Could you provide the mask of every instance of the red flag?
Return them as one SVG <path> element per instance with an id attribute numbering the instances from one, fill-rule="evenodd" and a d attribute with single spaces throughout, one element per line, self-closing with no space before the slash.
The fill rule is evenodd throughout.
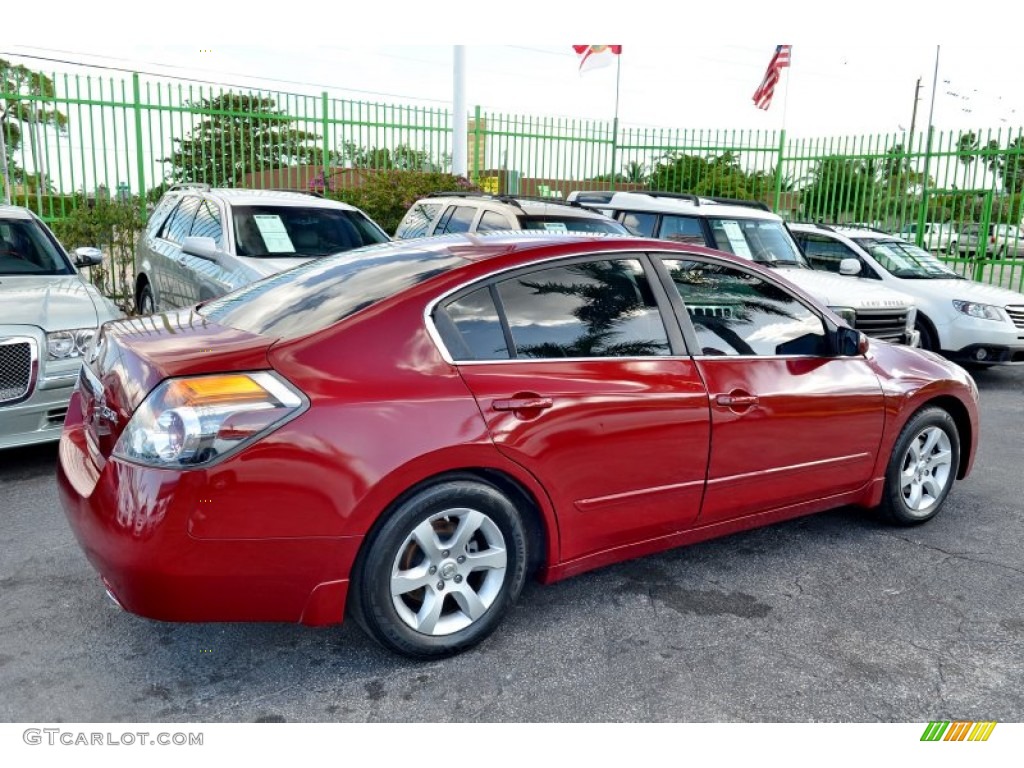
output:
<path id="1" fill-rule="evenodd" d="M 765 110 L 769 108 L 774 92 L 775 87 L 781 76 L 782 68 L 790 66 L 792 45 L 778 45 L 765 73 L 763 80 L 753 96 L 753 101 L 758 108 Z"/>
<path id="2" fill-rule="evenodd" d="M 622 45 L 573 45 L 573 49 L 580 57 L 579 72 L 581 73 L 611 64 L 615 56 L 620 55 L 622 50 Z"/>

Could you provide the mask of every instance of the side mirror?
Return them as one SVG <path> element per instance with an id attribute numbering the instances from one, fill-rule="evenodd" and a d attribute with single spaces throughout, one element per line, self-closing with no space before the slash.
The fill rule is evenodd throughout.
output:
<path id="1" fill-rule="evenodd" d="M 100 249 L 93 247 L 80 247 L 75 249 L 73 253 L 75 267 L 81 267 L 94 266 L 102 263 L 103 259 L 103 255 Z"/>
<path id="2" fill-rule="evenodd" d="M 838 355 L 843 356 L 857 356 L 867 354 L 870 345 L 868 337 L 862 333 L 851 328 L 841 326 L 836 329 L 836 350 Z"/>
<path id="3" fill-rule="evenodd" d="M 185 238 L 182 247 L 183 253 L 195 256 L 210 261 L 216 261 L 217 255 L 217 249 L 216 242 L 213 238 L 205 237 L 190 236 Z"/>
<path id="4" fill-rule="evenodd" d="M 861 272 L 861 264 L 859 260 L 851 257 L 842 259 L 840 263 L 839 271 L 841 275 L 852 276 L 858 276 Z"/>

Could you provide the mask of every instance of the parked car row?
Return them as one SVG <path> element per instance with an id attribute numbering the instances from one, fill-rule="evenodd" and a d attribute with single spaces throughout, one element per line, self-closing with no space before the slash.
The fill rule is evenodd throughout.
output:
<path id="1" fill-rule="evenodd" d="M 987 258 L 1002 259 L 1024 259 L 1024 234 L 1019 226 L 993 223 L 985 227 L 978 223 L 969 223 L 958 227 L 955 223 L 947 222 L 943 223 L 927 222 L 921 229 L 921 246 L 927 250 L 955 255 L 972 257 L 984 254 Z M 916 244 L 919 226 L 913 222 L 900 230 L 896 237 Z M 851 225 L 850 229 L 864 229 L 856 225 Z"/>

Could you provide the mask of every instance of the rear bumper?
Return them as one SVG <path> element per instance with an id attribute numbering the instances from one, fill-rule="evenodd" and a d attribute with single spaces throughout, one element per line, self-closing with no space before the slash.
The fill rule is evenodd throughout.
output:
<path id="1" fill-rule="evenodd" d="M 190 532 L 198 504 L 211 493 L 206 471 L 178 472 L 148 468 L 113 459 L 95 458 L 81 421 L 76 395 L 72 400 L 68 421 L 60 441 L 58 469 L 59 496 L 74 535 L 114 599 L 126 610 L 151 619 L 188 622 L 227 621 L 270 621 L 297 622 L 317 626 L 343 621 L 350 570 L 363 537 L 243 538 L 195 538 Z"/>

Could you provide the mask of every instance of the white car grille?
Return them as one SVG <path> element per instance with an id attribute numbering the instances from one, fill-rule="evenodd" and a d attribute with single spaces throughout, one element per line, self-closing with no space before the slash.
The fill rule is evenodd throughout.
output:
<path id="1" fill-rule="evenodd" d="M 27 337 L 0 337 L 0 404 L 7 404 L 23 400 L 31 393 L 36 371 L 35 343 Z"/>
<path id="2" fill-rule="evenodd" d="M 856 313 L 855 328 L 870 337 L 879 338 L 890 341 L 903 342 L 906 331 L 907 310 L 870 310 L 858 309 Z"/>
<path id="3" fill-rule="evenodd" d="M 1007 306 L 1006 311 L 1017 328 L 1024 329 L 1024 306 Z"/>

